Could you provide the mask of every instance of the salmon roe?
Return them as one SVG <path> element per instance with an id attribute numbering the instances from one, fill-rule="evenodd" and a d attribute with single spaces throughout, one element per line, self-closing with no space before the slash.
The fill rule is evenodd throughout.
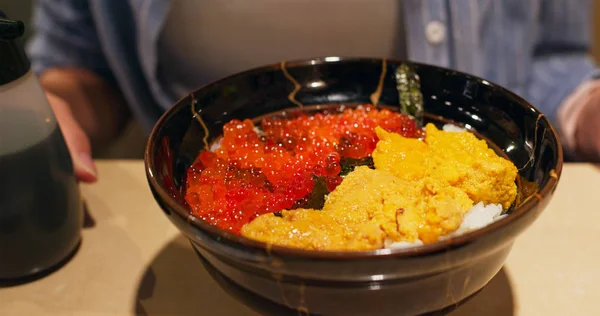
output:
<path id="1" fill-rule="evenodd" d="M 361 159 L 371 155 L 378 140 L 374 130 L 377 125 L 390 132 L 398 133 L 406 137 L 422 137 L 422 132 L 411 118 L 405 115 L 385 109 L 376 109 L 371 104 L 328 114 L 320 113 L 312 115 L 302 114 L 293 119 L 271 118 L 264 119 L 259 126 L 263 130 L 258 133 L 251 120 L 232 120 L 224 125 L 220 147 L 213 152 L 204 151 L 187 171 L 187 189 L 185 199 L 194 215 L 225 230 L 238 234 L 243 226 L 261 214 L 296 208 L 310 195 L 317 177 L 323 177 L 330 192 L 341 183 L 341 158 Z"/>

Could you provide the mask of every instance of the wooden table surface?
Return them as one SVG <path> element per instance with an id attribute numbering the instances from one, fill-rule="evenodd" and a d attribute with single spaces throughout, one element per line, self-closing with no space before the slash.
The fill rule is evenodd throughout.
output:
<path id="1" fill-rule="evenodd" d="M 231 297 L 215 283 L 203 268 L 188 242 L 165 217 L 153 199 L 147 184 L 142 161 L 107 160 L 98 162 L 100 181 L 93 185 L 83 185 L 82 189 L 91 223 L 84 228 L 81 247 L 73 258 L 59 270 L 41 279 L 23 285 L 0 288 L 0 315 L 255 315 L 257 314 Z M 600 247 L 596 244 L 600 239 L 600 167 L 589 164 L 567 164 L 553 200 L 535 224 L 518 238 L 504 267 L 485 289 L 469 302 L 455 310 L 452 315 L 600 315 Z"/>

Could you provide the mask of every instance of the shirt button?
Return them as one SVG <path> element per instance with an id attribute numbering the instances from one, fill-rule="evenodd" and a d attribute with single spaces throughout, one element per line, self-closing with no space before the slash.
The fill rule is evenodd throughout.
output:
<path id="1" fill-rule="evenodd" d="M 437 21 L 430 21 L 426 26 L 426 37 L 428 41 L 432 44 L 438 44 L 442 42 L 445 38 L 446 34 L 446 29 L 445 25 L 441 22 Z"/>

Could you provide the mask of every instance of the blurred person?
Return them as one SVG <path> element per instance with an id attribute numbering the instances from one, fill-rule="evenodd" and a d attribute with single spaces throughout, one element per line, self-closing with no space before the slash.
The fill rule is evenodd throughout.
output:
<path id="1" fill-rule="evenodd" d="M 94 182 L 97 176 L 91 154 L 91 145 L 108 141 L 117 136 L 131 115 L 149 131 L 161 114 L 189 91 L 213 80 L 253 67 L 285 60 L 322 56 L 350 56 L 400 58 L 456 69 L 488 79 L 521 95 L 548 116 L 560 134 L 566 151 L 581 159 L 596 160 L 600 158 L 600 81 L 595 79 L 599 73 L 589 54 L 591 1 L 549 0 L 530 1 L 514 0 L 262 0 L 247 1 L 241 0 L 135 0 L 121 1 L 91 0 L 37 0 L 34 11 L 34 37 L 27 48 L 33 67 L 47 93 L 74 160 L 77 177 L 83 182 Z"/>

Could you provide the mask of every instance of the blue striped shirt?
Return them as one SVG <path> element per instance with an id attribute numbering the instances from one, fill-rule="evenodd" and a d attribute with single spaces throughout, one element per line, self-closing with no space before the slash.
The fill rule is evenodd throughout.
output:
<path id="1" fill-rule="evenodd" d="M 557 110 L 561 103 L 577 86 L 597 73 L 596 66 L 588 55 L 590 44 L 590 18 L 591 4 L 589 0 L 501 0 L 403 0 L 403 14 L 409 59 L 420 62 L 452 68 L 482 77 L 511 89 L 533 103 L 555 123 Z M 35 35 L 27 47 L 34 71 L 39 74 L 45 69 L 55 67 L 81 67 L 93 70 L 117 86 L 123 94 L 137 119 L 149 130 L 161 114 L 176 101 L 165 92 L 157 77 L 157 41 L 171 1 L 161 0 L 126 0 L 116 1 L 94 0 L 38 0 L 34 14 Z M 436 36 L 442 30 L 447 36 Z"/>

